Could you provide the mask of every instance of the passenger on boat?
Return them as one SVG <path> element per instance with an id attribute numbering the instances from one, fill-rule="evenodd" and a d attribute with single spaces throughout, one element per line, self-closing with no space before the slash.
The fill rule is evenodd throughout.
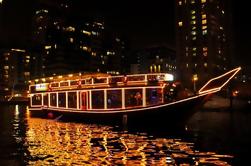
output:
<path id="1" fill-rule="evenodd" d="M 136 103 L 136 105 L 141 105 L 142 99 L 141 93 L 139 92 L 138 91 L 135 95 Z"/>

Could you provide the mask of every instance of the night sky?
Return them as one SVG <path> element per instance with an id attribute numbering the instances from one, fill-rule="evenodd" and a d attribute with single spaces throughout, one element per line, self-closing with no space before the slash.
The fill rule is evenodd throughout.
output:
<path id="1" fill-rule="evenodd" d="M 106 27 L 108 27 L 115 31 L 125 35 L 131 42 L 132 48 L 139 48 L 161 43 L 166 43 L 172 46 L 175 46 L 175 38 L 174 1 L 159 1 L 141 1 L 137 2 L 131 0 L 109 1 L 107 4 L 107 1 L 101 2 L 97 0 L 93 0 L 87 3 L 86 1 L 78 0 L 72 0 L 77 8 L 75 9 L 84 14 L 105 15 Z M 22 1 L 18 0 L 3 0 L 3 5 L 1 11 L 1 28 L 0 26 L 1 34 L 1 46 L 10 45 L 24 45 L 28 39 L 27 38 L 30 32 L 30 25 L 29 21 L 31 18 L 32 5 L 28 4 L 31 0 Z M 251 44 L 250 40 L 251 38 L 251 25 L 248 23 L 250 14 L 247 5 L 239 4 L 241 3 L 233 0 L 232 12 L 233 20 L 233 38 L 235 42 L 234 50 L 235 52 L 235 58 L 237 62 L 251 65 L 250 54 L 249 48 Z"/>

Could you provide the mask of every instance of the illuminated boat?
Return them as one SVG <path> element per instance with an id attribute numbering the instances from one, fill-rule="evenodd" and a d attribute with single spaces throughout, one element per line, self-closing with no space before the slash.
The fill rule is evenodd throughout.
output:
<path id="1" fill-rule="evenodd" d="M 210 80 L 196 93 L 188 93 L 179 83 L 174 81 L 173 75 L 166 73 L 141 74 L 129 75 L 113 76 L 105 74 L 82 74 L 80 73 L 61 76 L 44 78 L 30 81 L 29 91 L 30 103 L 30 110 L 32 114 L 48 114 L 56 116 L 61 115 L 73 116 L 87 121 L 96 119 L 103 121 L 105 120 L 112 121 L 119 119 L 139 121 L 144 120 L 156 122 L 161 120 L 168 121 L 186 120 L 194 111 L 194 107 L 199 105 L 210 94 L 220 91 L 223 87 L 228 82 L 237 74 L 241 67 L 232 70 Z"/>

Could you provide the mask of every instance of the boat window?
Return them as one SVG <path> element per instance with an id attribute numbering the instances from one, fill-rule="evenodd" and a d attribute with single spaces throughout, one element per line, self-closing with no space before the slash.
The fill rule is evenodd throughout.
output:
<path id="1" fill-rule="evenodd" d="M 107 83 L 107 79 L 105 78 L 94 78 L 94 84 L 101 83 Z"/>
<path id="2" fill-rule="evenodd" d="M 61 107 L 66 107 L 66 94 L 64 93 L 58 93 L 58 106 Z"/>
<path id="3" fill-rule="evenodd" d="M 109 79 L 109 82 L 112 83 L 123 82 L 124 81 L 124 77 L 122 76 L 120 77 L 113 77 Z"/>
<path id="4" fill-rule="evenodd" d="M 46 107 L 48 104 L 48 94 L 44 94 L 43 99 L 43 103 Z"/>
<path id="5" fill-rule="evenodd" d="M 30 86 L 30 91 L 31 93 L 35 93 L 36 91 L 35 84 L 34 86 Z"/>
<path id="6" fill-rule="evenodd" d="M 78 85 L 78 81 L 71 81 L 70 84 L 71 86 Z"/>
<path id="7" fill-rule="evenodd" d="M 59 83 L 51 83 L 51 87 L 59 87 Z"/>
<path id="8" fill-rule="evenodd" d="M 157 75 L 147 75 L 147 80 L 150 81 L 157 81 Z"/>
<path id="9" fill-rule="evenodd" d="M 77 96 L 76 92 L 68 92 L 68 108 L 77 108 Z"/>
<path id="10" fill-rule="evenodd" d="M 57 106 L 56 102 L 57 104 L 57 98 L 56 93 L 51 93 L 50 96 L 50 105 L 56 107 Z"/>
<path id="11" fill-rule="evenodd" d="M 85 84 L 92 84 L 92 79 L 90 78 L 91 79 L 86 79 L 85 82 Z"/>
<path id="12" fill-rule="evenodd" d="M 120 90 L 107 90 L 107 108 L 122 108 L 122 91 Z"/>
<path id="13" fill-rule="evenodd" d="M 143 75 L 141 76 L 127 76 L 127 80 L 130 81 L 144 81 L 145 80 L 145 76 Z"/>
<path id="14" fill-rule="evenodd" d="M 62 87 L 65 86 L 69 86 L 69 83 L 67 82 L 60 82 L 60 86 Z"/>
<path id="15" fill-rule="evenodd" d="M 83 85 L 87 83 L 86 82 L 85 80 L 81 80 L 81 84 Z"/>
<path id="16" fill-rule="evenodd" d="M 40 94 L 36 94 L 32 96 L 32 105 L 41 105 L 42 103 L 42 95 Z"/>
<path id="17" fill-rule="evenodd" d="M 95 109 L 103 109 L 104 107 L 104 91 L 102 90 L 98 91 L 92 91 L 92 108 Z"/>
<path id="18" fill-rule="evenodd" d="M 142 89 L 126 89 L 125 92 L 125 106 L 127 107 L 142 106 Z"/>
<path id="19" fill-rule="evenodd" d="M 147 88 L 146 91 L 146 105 L 153 105 L 162 103 L 163 99 L 162 101 L 162 92 L 163 94 L 162 88 Z"/>

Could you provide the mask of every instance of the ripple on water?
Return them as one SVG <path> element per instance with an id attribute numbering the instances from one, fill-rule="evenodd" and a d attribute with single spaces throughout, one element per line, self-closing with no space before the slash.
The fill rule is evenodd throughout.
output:
<path id="1" fill-rule="evenodd" d="M 193 143 L 182 141 L 181 139 L 155 138 L 144 133 L 131 134 L 126 131 L 114 131 L 112 127 L 108 126 L 84 124 L 80 123 L 72 123 L 58 122 L 50 120 L 34 118 L 27 118 L 27 128 L 25 142 L 28 152 L 26 156 L 26 163 L 33 165 L 114 165 L 185 165 L 207 164 L 222 165 L 228 165 L 228 159 L 233 157 L 228 155 L 220 155 L 213 152 L 200 152 L 195 150 Z"/>

